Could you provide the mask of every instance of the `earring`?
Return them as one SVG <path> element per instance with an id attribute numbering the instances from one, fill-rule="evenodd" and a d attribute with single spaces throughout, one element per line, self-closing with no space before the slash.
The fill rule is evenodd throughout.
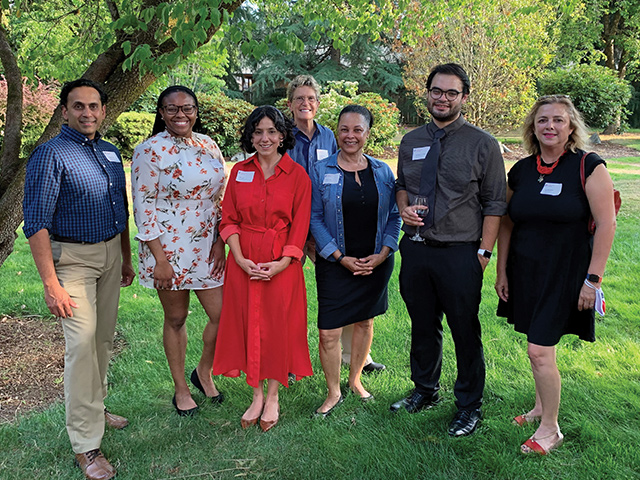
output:
<path id="1" fill-rule="evenodd" d="M 279 145 L 279 147 L 283 147 L 283 142 L 282 139 Z"/>

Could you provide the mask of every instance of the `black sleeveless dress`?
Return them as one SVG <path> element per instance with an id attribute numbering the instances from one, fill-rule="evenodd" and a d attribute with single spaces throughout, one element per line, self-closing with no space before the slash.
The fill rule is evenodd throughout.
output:
<path id="1" fill-rule="evenodd" d="M 528 342 L 543 346 L 554 346 L 564 334 L 574 334 L 586 341 L 595 341 L 595 318 L 593 310 L 578 311 L 577 306 L 579 295 L 591 259 L 593 238 L 588 232 L 587 226 L 590 213 L 588 202 L 580 181 L 580 162 L 584 152 L 567 152 L 559 161 L 557 167 L 540 182 L 534 155 L 518 161 L 508 173 L 508 185 L 514 191 L 507 210 L 514 224 L 511 237 L 507 267 L 509 302 L 500 301 L 497 314 L 507 318 L 508 322 L 514 324 L 515 330 L 527 335 Z M 598 165 L 606 163 L 597 154 L 589 154 L 585 160 L 585 177 L 589 176 Z"/>

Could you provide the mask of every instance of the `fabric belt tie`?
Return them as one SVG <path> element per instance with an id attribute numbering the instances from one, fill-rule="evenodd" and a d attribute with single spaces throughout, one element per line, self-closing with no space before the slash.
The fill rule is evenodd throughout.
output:
<path id="1" fill-rule="evenodd" d="M 276 241 L 277 236 L 281 233 L 288 231 L 288 226 L 281 218 L 273 228 L 269 228 L 253 225 L 249 225 L 241 224 L 240 226 L 241 230 L 251 231 L 250 232 L 263 234 L 263 244 L 271 253 L 272 257 L 274 260 L 281 256 L 280 250 L 282 249 L 283 245 L 279 245 Z"/>
<path id="2" fill-rule="evenodd" d="M 435 199 L 435 195 L 437 179 L 437 170 L 441 147 L 441 143 L 440 139 L 445 135 L 444 129 L 438 129 L 434 134 L 433 140 L 429 150 L 423 163 L 420 181 L 419 195 L 428 198 L 428 209 L 427 214 L 423 221 L 425 226 L 421 230 L 429 229 L 434 223 Z"/>

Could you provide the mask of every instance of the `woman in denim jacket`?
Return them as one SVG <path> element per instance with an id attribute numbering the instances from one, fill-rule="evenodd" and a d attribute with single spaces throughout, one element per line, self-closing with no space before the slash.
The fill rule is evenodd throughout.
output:
<path id="1" fill-rule="evenodd" d="M 328 387 L 328 397 L 315 413 L 319 416 L 325 417 L 344 400 L 340 389 L 340 336 L 344 326 L 354 324 L 349 381 L 350 390 L 364 401 L 374 398 L 362 385 L 360 376 L 373 336 L 373 318 L 388 309 L 387 286 L 394 264 L 393 254 L 397 249 L 401 222 L 395 200 L 395 180 L 389 165 L 362 153 L 373 122 L 372 114 L 364 107 L 350 104 L 341 111 L 338 122 L 338 153 L 316 163 L 310 173 L 313 188 L 312 195 L 311 232 L 316 240 L 316 275 L 319 307 L 318 318 L 320 357 Z"/>

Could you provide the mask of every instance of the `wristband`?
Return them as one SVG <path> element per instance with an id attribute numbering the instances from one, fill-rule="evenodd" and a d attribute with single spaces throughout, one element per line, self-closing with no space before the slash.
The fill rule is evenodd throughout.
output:
<path id="1" fill-rule="evenodd" d="M 591 282 L 598 283 L 599 283 L 602 281 L 602 277 L 599 276 L 595 274 L 588 273 L 586 279 Z"/>
<path id="2" fill-rule="evenodd" d="M 477 253 L 488 259 L 490 259 L 492 255 L 492 252 L 488 250 L 484 249 L 478 249 Z"/>
<path id="3" fill-rule="evenodd" d="M 345 255 L 341 253 L 341 254 L 336 260 L 337 263 L 340 263 L 341 261 L 345 256 Z"/>

